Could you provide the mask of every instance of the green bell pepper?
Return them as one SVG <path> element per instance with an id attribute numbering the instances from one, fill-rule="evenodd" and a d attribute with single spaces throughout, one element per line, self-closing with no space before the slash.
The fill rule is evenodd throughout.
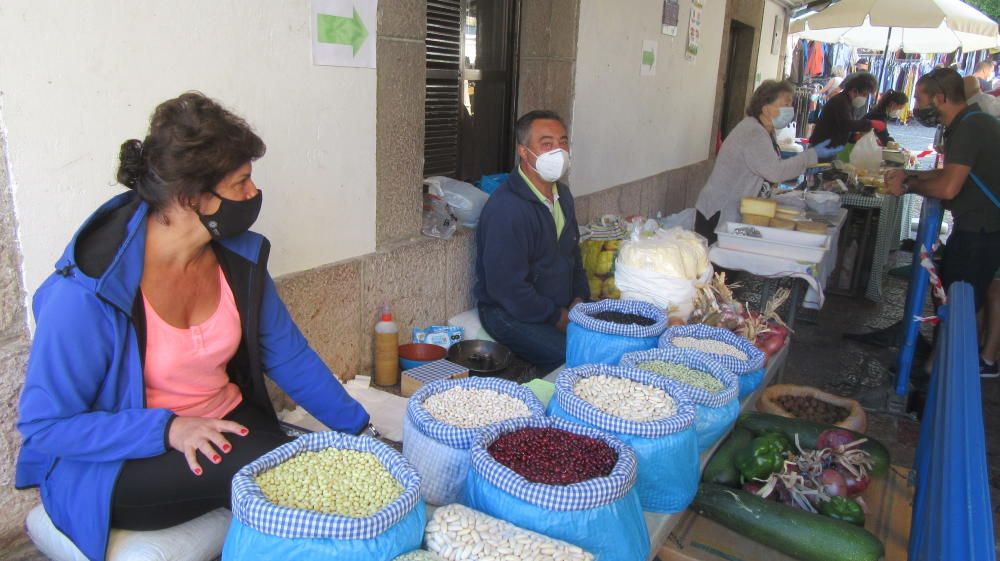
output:
<path id="1" fill-rule="evenodd" d="M 781 469 L 784 463 L 786 452 L 790 450 L 790 443 L 785 435 L 770 433 L 755 438 L 745 447 L 738 451 L 733 458 L 735 466 L 745 481 L 768 478 L 771 474 Z"/>
<path id="2" fill-rule="evenodd" d="M 823 502 L 820 506 L 820 512 L 825 515 L 831 518 L 851 523 L 859 526 L 863 526 L 865 522 L 865 515 L 861 506 L 854 500 L 840 496 L 834 496 L 828 501 Z"/>

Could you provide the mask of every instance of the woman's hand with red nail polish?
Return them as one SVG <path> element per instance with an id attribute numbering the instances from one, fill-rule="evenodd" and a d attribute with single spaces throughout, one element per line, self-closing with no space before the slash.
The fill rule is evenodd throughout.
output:
<path id="1" fill-rule="evenodd" d="M 240 424 L 230 421 L 198 417 L 176 417 L 171 423 L 168 438 L 169 446 L 184 454 L 190 469 L 197 475 L 201 475 L 202 471 L 197 459 L 198 451 L 206 458 L 217 464 L 223 460 L 215 448 L 227 452 L 231 449 L 231 445 L 222 433 L 241 434 L 248 434 L 248 429 Z"/>

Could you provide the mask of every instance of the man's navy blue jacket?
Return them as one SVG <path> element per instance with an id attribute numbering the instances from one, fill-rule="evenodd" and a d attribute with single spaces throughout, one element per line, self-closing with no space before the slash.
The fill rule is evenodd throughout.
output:
<path id="1" fill-rule="evenodd" d="M 537 198 L 515 167 L 505 183 L 492 194 L 481 214 L 478 229 L 475 297 L 479 303 L 501 307 L 517 320 L 524 322 L 556 324 L 560 317 L 560 308 L 568 307 L 575 298 L 588 299 L 590 294 L 579 248 L 579 231 L 573 198 L 567 186 L 558 184 L 559 201 L 566 221 L 562 235 L 557 237 L 552 212 Z"/>

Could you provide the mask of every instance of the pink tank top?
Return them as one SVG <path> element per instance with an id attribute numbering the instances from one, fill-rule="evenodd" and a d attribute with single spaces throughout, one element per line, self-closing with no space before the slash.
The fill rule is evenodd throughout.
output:
<path id="1" fill-rule="evenodd" d="M 220 266 L 219 270 L 220 288 L 219 304 L 213 315 L 201 324 L 185 329 L 177 328 L 164 321 L 143 295 L 146 318 L 147 334 L 144 375 L 147 408 L 168 408 L 180 416 L 203 417 L 221 419 L 243 401 L 238 386 L 231 382 L 226 371 L 227 364 L 235 354 L 241 340 L 241 324 L 234 297 Z"/>

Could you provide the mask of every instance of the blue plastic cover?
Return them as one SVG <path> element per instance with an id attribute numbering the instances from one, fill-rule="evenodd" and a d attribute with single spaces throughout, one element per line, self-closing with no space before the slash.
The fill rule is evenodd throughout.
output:
<path id="1" fill-rule="evenodd" d="M 740 379 L 731 373 L 715 360 L 716 355 L 705 353 L 690 348 L 669 347 L 629 353 L 622 358 L 622 366 L 636 368 L 638 364 L 648 361 L 659 360 L 675 364 L 682 364 L 690 368 L 707 373 L 723 383 L 724 389 L 714 394 L 707 390 L 678 382 L 690 396 L 696 407 L 696 413 L 694 427 L 697 434 L 699 449 L 703 451 L 712 447 L 734 425 L 739 414 L 739 401 Z"/>
<path id="2" fill-rule="evenodd" d="M 420 545 L 426 520 L 424 501 L 419 496 L 420 476 L 399 453 L 375 439 L 334 432 L 309 433 L 275 449 L 239 470 L 232 481 L 232 503 L 233 521 L 223 549 L 223 561 L 299 559 L 304 560 L 345 560 L 366 561 L 389 560 Z M 323 450 L 327 448 L 354 450 L 372 453 L 403 487 L 403 494 L 371 517 L 357 518 L 279 506 L 267 500 L 256 482 L 256 476 L 283 463 L 302 452 Z"/>
<path id="3" fill-rule="evenodd" d="M 485 428 L 472 449 L 472 464 L 469 472 L 463 504 L 484 513 L 507 521 L 519 527 L 576 545 L 593 554 L 601 561 L 633 561 L 647 558 L 650 551 L 649 538 L 639 499 L 634 487 L 636 472 L 636 457 L 634 451 L 619 439 L 596 429 L 554 418 L 534 417 L 507 421 Z M 500 436 L 527 427 L 556 428 L 604 440 L 618 453 L 618 461 L 610 475 L 575 484 L 562 486 L 531 483 L 492 458 L 486 449 Z"/>
<path id="4" fill-rule="evenodd" d="M 544 416 L 544 407 L 530 389 L 507 380 L 495 378 L 466 378 L 462 379 L 436 381 L 424 386 L 409 398 L 404 423 L 403 454 L 411 463 L 421 476 L 420 492 L 428 503 L 438 506 L 458 502 L 462 496 L 469 464 L 469 450 L 481 430 L 456 427 L 437 420 L 423 407 L 423 403 L 430 397 L 456 387 L 486 389 L 513 397 L 525 403 L 533 416 Z"/>
<path id="5" fill-rule="evenodd" d="M 617 365 L 622 355 L 629 352 L 651 349 L 656 347 L 660 336 L 666 328 L 668 319 L 662 310 L 649 303 L 627 300 L 609 300 L 577 305 L 569 313 L 570 322 L 567 331 L 566 366 L 570 368 L 586 364 L 600 364 Z M 654 324 L 647 326 L 620 324 L 596 319 L 591 315 L 608 311 L 639 315 L 654 320 Z"/>

